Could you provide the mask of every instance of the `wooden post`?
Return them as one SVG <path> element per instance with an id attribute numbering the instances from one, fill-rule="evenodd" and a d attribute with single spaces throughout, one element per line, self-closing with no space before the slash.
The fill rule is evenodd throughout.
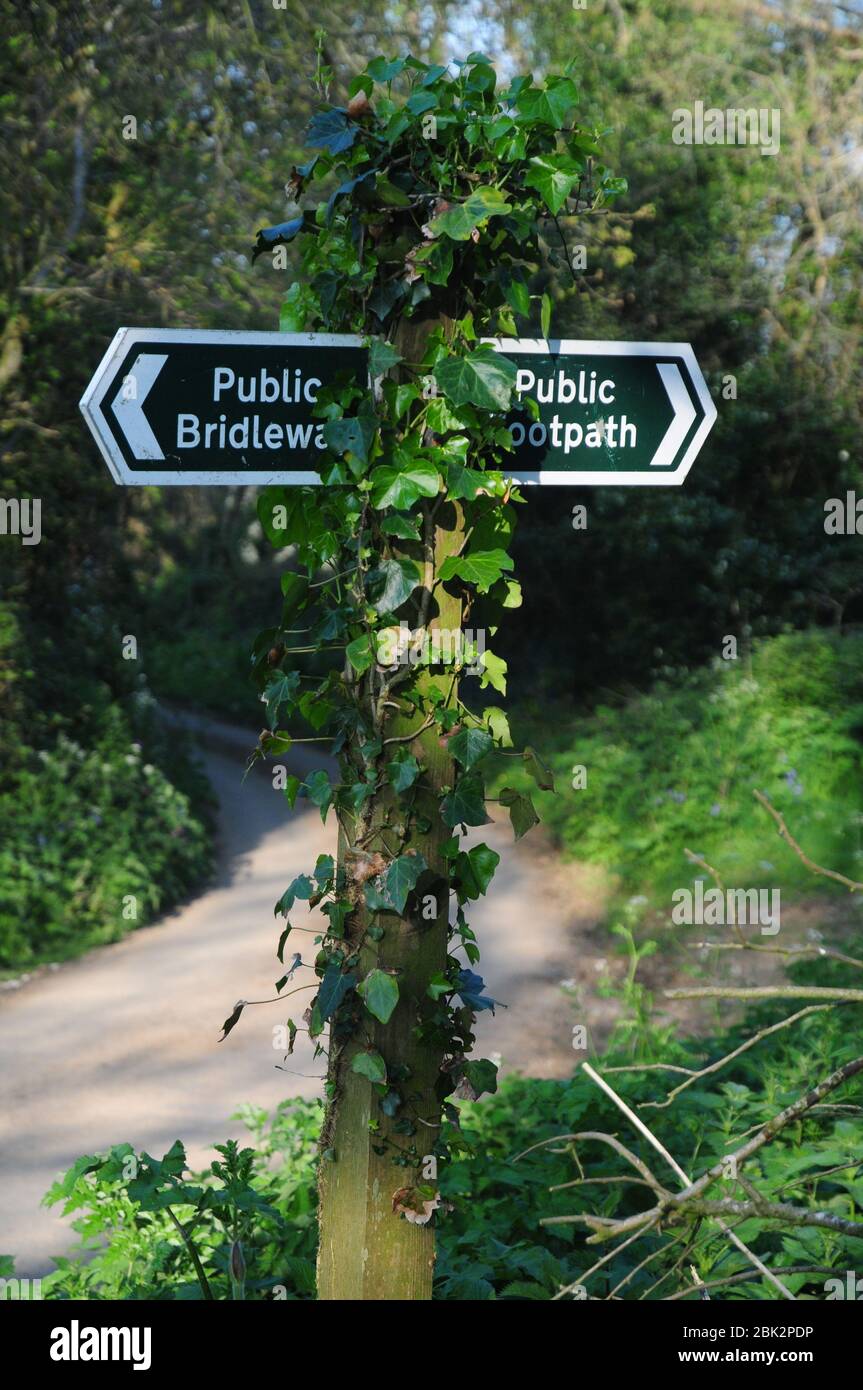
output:
<path id="1" fill-rule="evenodd" d="M 379 941 L 363 940 L 359 974 L 376 968 L 398 971 L 400 998 L 388 1024 L 375 1023 L 362 1038 L 354 1036 L 342 1047 L 331 1039 L 329 1076 L 335 1092 L 324 1130 L 320 1177 L 320 1243 L 318 1261 L 319 1300 L 425 1300 L 431 1297 L 434 1262 L 434 1224 L 415 1224 L 392 1210 L 395 1192 L 419 1184 L 438 1188 L 435 1179 L 423 1177 L 424 1157 L 430 1155 L 439 1132 L 440 1106 L 435 1093 L 442 1055 L 414 1036 L 417 1024 L 435 1008 L 426 991 L 432 975 L 446 968 L 449 892 L 437 888 L 437 918 L 376 914 L 384 933 Z M 422 853 L 431 875 L 448 878 L 442 847 L 451 834 L 439 816 L 439 789 L 454 782 L 454 764 L 434 726 L 420 733 L 423 716 L 398 714 L 386 721 L 384 737 L 403 741 L 383 749 L 382 767 L 397 746 L 406 746 L 425 768 L 415 810 L 430 827 L 425 833 L 411 833 L 398 851 Z M 399 817 L 399 802 L 387 788 L 378 793 L 358 846 L 356 821 L 340 842 L 339 863 L 350 865 L 359 853 L 386 852 Z M 406 1101 L 396 1117 L 386 1116 L 368 1078 L 351 1071 L 351 1058 L 370 1043 L 391 1067 L 408 1069 L 398 1088 Z M 426 526 L 424 560 L 427 575 L 462 545 L 463 522 L 459 505 L 445 502 Z M 461 631 L 462 601 L 438 588 L 430 605 L 427 628 Z M 417 362 L 429 332 L 442 318 L 406 323 L 394 343 L 406 361 Z M 350 941 L 360 942 L 370 921 L 360 890 L 349 927 Z M 417 684 L 420 693 L 432 683 L 444 687 L 450 704 L 457 699 L 457 682 L 451 677 L 423 672 Z M 412 1136 L 397 1132 L 396 1124 L 407 1117 L 416 1128 Z M 417 559 L 419 551 L 407 544 L 404 551 Z"/>

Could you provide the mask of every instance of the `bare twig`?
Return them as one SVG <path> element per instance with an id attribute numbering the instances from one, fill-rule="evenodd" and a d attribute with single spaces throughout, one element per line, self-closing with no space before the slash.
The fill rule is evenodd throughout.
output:
<path id="1" fill-rule="evenodd" d="M 855 881 L 836 871 L 824 868 L 818 865 L 808 857 L 790 833 L 783 817 L 764 794 L 759 789 L 753 789 L 753 794 L 758 801 L 768 812 L 776 823 L 781 836 L 797 855 L 805 866 L 815 875 L 827 877 L 844 885 L 852 892 L 863 891 L 863 883 Z"/>

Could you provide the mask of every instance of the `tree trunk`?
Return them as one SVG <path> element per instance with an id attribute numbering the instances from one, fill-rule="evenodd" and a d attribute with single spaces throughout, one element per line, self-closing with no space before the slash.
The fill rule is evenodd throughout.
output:
<path id="1" fill-rule="evenodd" d="M 427 921 L 420 912 L 375 915 L 383 934 L 379 941 L 363 940 L 358 974 L 364 976 L 375 967 L 398 972 L 399 1001 L 387 1025 L 376 1023 L 340 1046 L 331 1026 L 329 1074 L 331 1101 L 323 1132 L 320 1171 L 320 1244 L 318 1260 L 318 1298 L 322 1300 L 425 1300 L 431 1297 L 435 1250 L 433 1221 L 417 1225 L 393 1210 L 394 1193 L 420 1184 L 437 1190 L 436 1165 L 428 1161 L 439 1133 L 440 1105 L 434 1092 L 443 1054 L 415 1036 L 416 1025 L 435 1008 L 427 993 L 429 979 L 446 966 L 449 894 L 440 883 L 430 888 L 438 915 Z M 395 828 L 404 814 L 393 792 L 381 790 L 359 835 L 356 821 L 340 836 L 339 863 L 351 865 L 357 854 L 380 852 L 388 858 L 413 849 L 424 856 L 431 877 L 448 879 L 441 848 L 450 835 L 439 814 L 440 788 L 454 783 L 453 763 L 434 726 L 409 738 L 424 722 L 423 716 L 398 714 L 386 720 L 384 737 L 402 740 L 382 750 L 381 770 L 396 747 L 408 747 L 424 768 L 414 808 L 431 826 L 425 834 L 412 830 L 404 841 Z M 382 1055 L 391 1078 L 395 1068 L 403 1104 L 395 1116 L 385 1114 L 371 1081 L 351 1070 L 351 1058 L 370 1045 Z M 435 569 L 462 544 L 463 526 L 460 507 L 445 503 L 427 528 Z M 461 601 L 439 590 L 430 606 L 426 628 L 461 631 Z M 427 333 L 440 319 L 406 323 L 395 342 L 406 361 L 417 362 Z M 458 686 L 452 675 L 423 672 L 417 685 L 421 691 L 433 683 L 446 692 L 449 704 L 456 700 Z M 351 941 L 358 943 L 371 923 L 361 895 L 347 931 Z M 399 1133 L 395 1127 L 408 1118 L 416 1128 L 413 1134 Z"/>

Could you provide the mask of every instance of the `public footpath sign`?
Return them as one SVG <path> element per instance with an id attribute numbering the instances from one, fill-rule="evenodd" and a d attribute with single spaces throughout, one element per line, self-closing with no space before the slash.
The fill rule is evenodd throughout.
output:
<path id="1" fill-rule="evenodd" d="M 80 402 L 81 409 L 116 482 L 127 485 L 319 484 L 317 467 L 326 445 L 320 430 L 324 422 L 312 414 L 320 389 L 347 380 L 368 386 L 368 351 L 361 336 L 331 334 L 120 328 Z"/>
<path id="2" fill-rule="evenodd" d="M 349 335 L 120 328 L 81 400 L 81 409 L 116 482 L 127 485 L 319 484 L 318 466 L 325 447 L 321 421 L 313 414 L 319 391 L 336 383 L 353 382 L 370 392 L 368 349 L 361 337 Z M 628 486 L 681 484 L 714 423 L 717 413 L 691 348 L 688 344 L 561 340 L 485 339 L 516 367 L 516 404 L 507 420 L 515 447 L 510 471 L 514 478 L 530 483 Z"/>
<path id="3" fill-rule="evenodd" d="M 718 415 L 690 344 L 672 343 L 570 340 L 495 339 L 488 342 L 516 366 L 516 395 L 520 404 L 507 419 L 515 447 L 511 470 L 514 477 L 529 483 L 598 486 L 678 485 L 682 483 Z M 538 413 L 521 404 L 527 399 L 537 402 Z"/>

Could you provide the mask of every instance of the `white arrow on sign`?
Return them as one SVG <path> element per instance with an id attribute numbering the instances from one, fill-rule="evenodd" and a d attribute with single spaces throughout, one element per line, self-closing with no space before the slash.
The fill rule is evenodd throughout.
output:
<path id="1" fill-rule="evenodd" d="M 657 364 L 657 369 L 664 385 L 674 414 L 665 434 L 651 461 L 651 467 L 669 465 L 673 462 L 684 439 L 696 417 L 696 413 L 686 389 L 678 365 L 671 363 Z"/>
<path id="2" fill-rule="evenodd" d="M 143 411 L 143 405 L 159 373 L 167 360 L 167 354 L 140 353 L 135 360 L 131 371 L 125 379 L 112 404 L 112 410 L 136 460 L 161 460 L 165 457 Z"/>

